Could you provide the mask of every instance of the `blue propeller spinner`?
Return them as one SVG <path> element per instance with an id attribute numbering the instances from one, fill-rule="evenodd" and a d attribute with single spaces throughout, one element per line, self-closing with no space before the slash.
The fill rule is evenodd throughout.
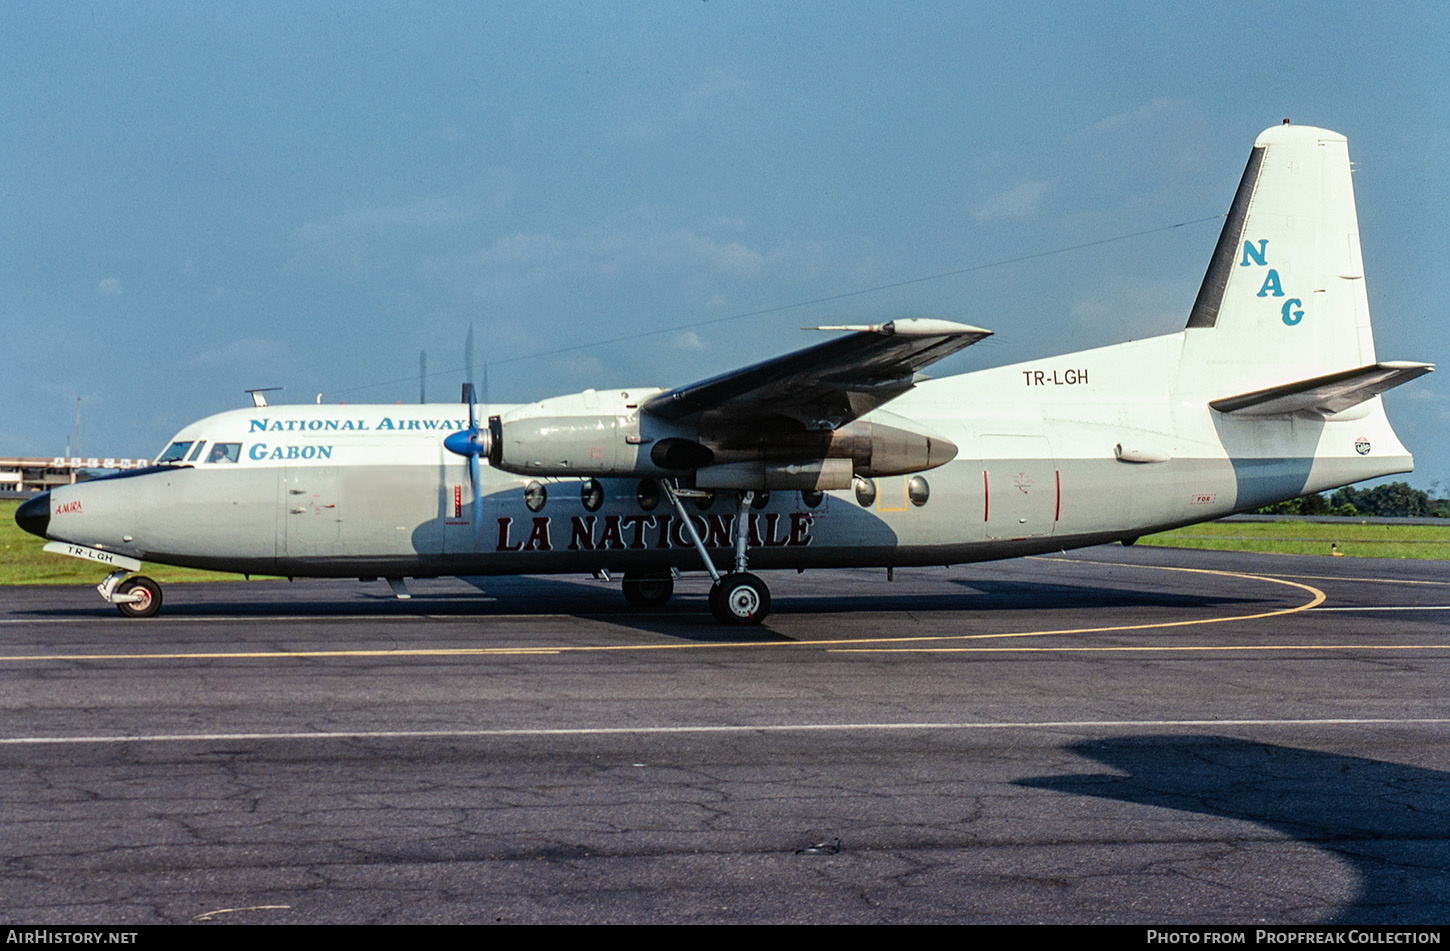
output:
<path id="1" fill-rule="evenodd" d="M 488 429 L 482 429 L 476 425 L 474 388 L 472 383 L 464 383 L 462 389 L 462 399 L 468 406 L 469 425 L 467 429 L 451 434 L 444 439 L 444 447 L 453 453 L 468 458 L 470 480 L 473 494 L 472 521 L 476 543 L 480 537 L 482 512 L 481 499 L 481 468 L 480 457 L 488 455 L 492 444 L 491 434 Z"/>

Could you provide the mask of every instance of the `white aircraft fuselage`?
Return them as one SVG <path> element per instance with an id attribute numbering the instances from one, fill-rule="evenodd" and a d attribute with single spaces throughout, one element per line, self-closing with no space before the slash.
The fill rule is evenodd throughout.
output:
<path id="1" fill-rule="evenodd" d="M 60 549 L 123 569 L 144 561 L 254 574 L 373 578 L 603 571 L 659 580 L 672 570 L 705 568 L 727 580 L 751 568 L 950 565 L 1124 540 L 1411 468 L 1413 459 L 1394 434 L 1377 393 L 1430 370 L 1425 364 L 1376 362 L 1344 138 L 1321 129 L 1281 125 L 1260 135 L 1187 327 L 1178 333 L 912 384 L 929 344 L 958 350 L 987 332 L 941 321 L 899 321 L 691 387 L 594 390 L 529 405 L 308 405 L 251 407 L 210 416 L 177 432 L 164 466 L 59 488 L 26 503 L 16 519 Z M 741 606 L 737 622 L 757 621 L 768 608 Z M 923 342 L 905 364 L 898 357 L 914 336 Z M 811 369 L 818 358 L 856 375 Z"/>

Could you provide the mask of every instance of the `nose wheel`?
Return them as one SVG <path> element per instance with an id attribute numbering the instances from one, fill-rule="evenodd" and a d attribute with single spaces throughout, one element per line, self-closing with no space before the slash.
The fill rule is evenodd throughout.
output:
<path id="1" fill-rule="evenodd" d="M 160 609 L 162 604 L 162 596 L 160 586 L 151 579 L 143 576 L 136 576 L 127 579 L 116 586 L 110 599 L 122 616 L 130 618 L 142 618 L 154 616 Z"/>
<path id="2" fill-rule="evenodd" d="M 161 588 L 154 580 L 143 576 L 126 577 L 129 572 L 125 569 L 118 569 L 107 576 L 96 589 L 104 599 L 114 605 L 122 616 L 130 618 L 152 617 L 160 610 L 162 602 Z"/>

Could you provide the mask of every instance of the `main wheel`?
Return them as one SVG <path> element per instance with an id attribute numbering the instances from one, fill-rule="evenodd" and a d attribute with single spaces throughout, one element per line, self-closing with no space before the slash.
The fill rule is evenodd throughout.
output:
<path id="1" fill-rule="evenodd" d="M 115 603 L 120 615 L 131 618 L 151 617 L 161 609 L 162 597 L 159 585 L 148 577 L 136 576 L 127 579 L 119 584 L 116 589 L 116 594 L 128 594 L 137 596 L 139 600 Z"/>
<path id="2" fill-rule="evenodd" d="M 667 572 L 626 573 L 623 580 L 622 587 L 624 596 L 630 604 L 645 607 L 659 606 L 668 602 L 673 594 L 674 584 L 672 576 Z"/>
<path id="3" fill-rule="evenodd" d="M 759 624 L 769 613 L 771 602 L 768 588 L 762 580 L 750 573 L 733 573 L 723 577 L 711 590 L 709 600 L 712 613 L 722 623 L 741 626 Z"/>

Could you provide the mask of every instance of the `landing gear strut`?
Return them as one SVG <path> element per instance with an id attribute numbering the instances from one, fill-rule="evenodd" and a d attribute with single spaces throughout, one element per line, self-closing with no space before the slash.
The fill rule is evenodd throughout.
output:
<path id="1" fill-rule="evenodd" d="M 679 497 L 679 491 L 669 479 L 663 479 L 661 483 L 670 501 L 676 510 L 691 541 L 700 555 L 713 583 L 709 596 L 710 609 L 715 618 L 722 623 L 741 626 L 761 623 L 770 611 L 771 601 L 768 587 L 760 578 L 747 572 L 748 520 L 750 506 L 756 494 L 749 489 L 739 495 L 738 511 L 733 530 L 734 554 L 733 571 L 723 575 L 717 569 Z"/>
<path id="2" fill-rule="evenodd" d="M 97 589 L 103 598 L 114 605 L 122 616 L 130 618 L 152 617 L 160 610 L 162 603 L 161 589 L 155 581 L 144 576 L 135 576 L 121 580 L 127 575 L 126 571 L 111 572 Z"/>

